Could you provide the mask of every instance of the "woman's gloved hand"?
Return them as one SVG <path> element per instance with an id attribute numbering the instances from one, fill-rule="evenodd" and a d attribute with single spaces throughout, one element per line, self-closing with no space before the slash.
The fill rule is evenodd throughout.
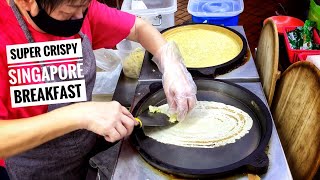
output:
<path id="1" fill-rule="evenodd" d="M 185 116 L 192 110 L 195 105 L 197 100 L 196 98 L 197 88 L 193 80 L 191 75 L 188 71 L 183 63 L 183 59 L 180 52 L 178 47 L 175 42 L 171 41 L 172 42 L 168 42 L 159 49 L 155 56 L 153 60 L 157 65 L 160 71 L 163 73 L 162 80 L 164 91 L 166 95 L 171 114 L 177 114 L 178 120 L 180 121 L 184 120 Z"/>

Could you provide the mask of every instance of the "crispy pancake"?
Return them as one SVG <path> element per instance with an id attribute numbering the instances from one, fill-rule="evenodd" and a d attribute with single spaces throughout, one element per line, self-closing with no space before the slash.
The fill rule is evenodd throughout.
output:
<path id="1" fill-rule="evenodd" d="M 193 111 L 188 114 L 185 120 L 169 127 L 145 127 L 145 134 L 150 137 L 162 143 L 187 147 L 210 148 L 221 146 L 232 143 L 239 139 L 249 132 L 252 126 L 253 122 L 252 118 L 245 112 L 235 107 L 221 103 L 210 101 L 198 101 L 196 106 Z M 168 114 L 168 105 L 166 104 L 158 107 L 157 111 Z"/>

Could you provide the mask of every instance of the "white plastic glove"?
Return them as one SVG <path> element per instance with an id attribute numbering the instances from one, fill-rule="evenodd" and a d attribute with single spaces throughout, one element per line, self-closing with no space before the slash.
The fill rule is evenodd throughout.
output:
<path id="1" fill-rule="evenodd" d="M 154 61 L 157 65 L 160 71 L 163 73 L 162 80 L 164 91 L 166 95 L 169 107 L 169 114 L 177 114 L 178 121 L 183 121 L 187 113 L 191 111 L 195 105 L 197 100 L 196 98 L 197 88 L 193 80 L 191 75 L 188 71 L 183 63 L 183 59 L 180 52 L 178 47 L 175 42 L 171 41 L 162 46 L 158 51 L 155 57 Z"/>

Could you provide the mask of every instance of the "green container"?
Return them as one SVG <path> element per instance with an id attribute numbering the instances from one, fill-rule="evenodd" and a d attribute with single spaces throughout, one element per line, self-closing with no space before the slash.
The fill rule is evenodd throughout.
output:
<path id="1" fill-rule="evenodd" d="M 317 23 L 317 29 L 320 30 L 320 6 L 315 3 L 314 0 L 310 0 L 310 7 L 309 12 L 308 19 Z"/>

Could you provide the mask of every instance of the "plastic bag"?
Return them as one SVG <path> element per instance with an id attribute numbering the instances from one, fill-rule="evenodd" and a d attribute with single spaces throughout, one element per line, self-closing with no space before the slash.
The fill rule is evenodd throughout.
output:
<path id="1" fill-rule="evenodd" d="M 122 69 L 121 60 L 113 50 L 109 49 L 99 49 L 94 51 L 95 56 L 97 65 L 97 71 L 95 84 L 93 90 L 93 94 L 113 94 L 113 93 L 115 89 Z"/>

